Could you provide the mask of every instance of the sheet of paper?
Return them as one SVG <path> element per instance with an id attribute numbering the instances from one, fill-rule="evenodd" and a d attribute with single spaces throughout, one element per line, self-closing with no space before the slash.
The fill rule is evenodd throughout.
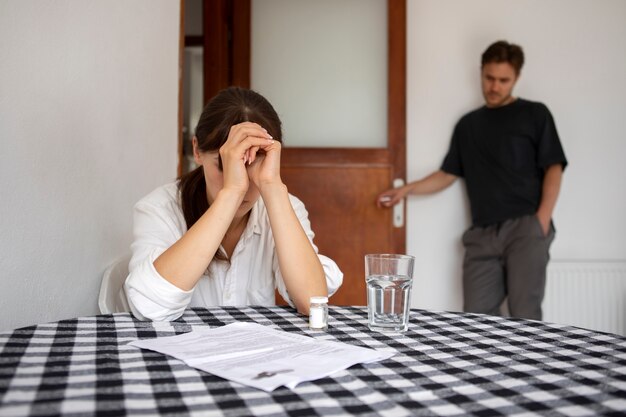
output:
<path id="1" fill-rule="evenodd" d="M 293 389 L 300 382 L 313 380 L 324 377 L 358 363 L 367 363 L 386 359 L 394 355 L 393 351 L 379 351 L 337 342 L 319 340 L 309 337 L 277 330 L 255 323 L 238 322 L 221 327 L 203 330 L 196 330 L 182 335 L 133 341 L 130 345 L 163 353 L 174 357 L 191 366 L 232 381 L 264 390 L 269 392 L 283 385 Z"/>

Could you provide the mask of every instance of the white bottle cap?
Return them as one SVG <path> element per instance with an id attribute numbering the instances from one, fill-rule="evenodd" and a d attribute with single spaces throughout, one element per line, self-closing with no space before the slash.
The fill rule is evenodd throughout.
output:
<path id="1" fill-rule="evenodd" d="M 316 303 L 327 303 L 328 301 L 328 297 L 324 296 L 313 296 L 315 297 L 310 297 L 310 302 L 311 304 Z"/>

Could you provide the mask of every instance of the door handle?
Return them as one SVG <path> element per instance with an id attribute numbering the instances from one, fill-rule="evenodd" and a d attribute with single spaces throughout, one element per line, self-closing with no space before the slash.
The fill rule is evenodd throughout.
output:
<path id="1" fill-rule="evenodd" d="M 403 197 L 397 204 L 393 206 L 393 226 L 396 228 L 400 228 L 404 227 L 404 210 L 405 200 Z M 393 188 L 399 188 L 405 185 L 404 180 L 400 178 L 396 178 L 393 182 Z"/>

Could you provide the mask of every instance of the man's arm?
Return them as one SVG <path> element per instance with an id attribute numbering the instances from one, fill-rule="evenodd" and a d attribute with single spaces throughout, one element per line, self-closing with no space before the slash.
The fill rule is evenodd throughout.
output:
<path id="1" fill-rule="evenodd" d="M 543 229 L 544 235 L 548 234 L 553 211 L 556 204 L 560 189 L 563 170 L 562 164 L 555 164 L 547 167 L 544 177 L 542 187 L 542 194 L 540 204 L 538 209 L 536 215 Z"/>
<path id="2" fill-rule="evenodd" d="M 390 189 L 380 194 L 377 198 L 377 203 L 378 207 L 390 207 L 396 204 L 409 194 L 413 194 L 418 195 L 435 193 L 444 189 L 451 185 L 458 177 L 441 170 L 438 170 L 420 180 L 409 183 L 402 187 Z"/>

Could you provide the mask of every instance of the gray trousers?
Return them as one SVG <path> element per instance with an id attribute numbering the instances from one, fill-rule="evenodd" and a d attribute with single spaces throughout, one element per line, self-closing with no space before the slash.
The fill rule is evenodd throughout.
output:
<path id="1" fill-rule="evenodd" d="M 463 268 L 464 311 L 469 312 L 500 315 L 499 307 L 507 296 L 510 316 L 538 320 L 542 318 L 541 304 L 544 296 L 547 264 L 549 260 L 549 248 L 554 238 L 555 230 L 552 224 L 546 237 L 536 215 L 529 215 L 485 227 L 472 227 L 465 232 L 462 238 L 465 249 Z"/>

